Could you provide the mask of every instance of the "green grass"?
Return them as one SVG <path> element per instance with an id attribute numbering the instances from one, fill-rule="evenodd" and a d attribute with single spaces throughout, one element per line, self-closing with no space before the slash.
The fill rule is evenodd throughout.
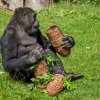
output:
<path id="1" fill-rule="evenodd" d="M 64 64 L 66 71 L 71 72 L 84 74 L 85 78 L 81 80 L 78 80 L 74 82 L 71 83 L 77 87 L 74 91 L 63 91 L 59 94 L 53 97 L 51 97 L 44 93 L 44 91 L 39 89 L 34 88 L 32 84 L 24 84 L 17 82 L 14 81 L 5 73 L 0 74 L 0 100 L 47 100 L 95 100 L 100 100 L 100 7 L 89 4 L 85 4 L 79 5 L 80 4 L 72 5 L 67 5 L 61 4 L 63 5 L 59 5 L 53 6 L 47 10 L 39 12 L 37 17 L 40 23 L 40 28 L 43 34 L 46 36 L 45 31 L 49 26 L 53 24 L 57 24 L 61 29 L 65 35 L 71 35 L 75 38 L 76 42 L 75 46 L 72 50 L 72 52 L 70 56 L 66 58 L 60 57 L 62 60 Z M 12 12 L 11 12 L 0 10 L 0 35 L 2 35 L 5 28 L 12 14 Z M 1 56 L 0 58 L 0 71 L 3 71 L 2 62 Z"/>

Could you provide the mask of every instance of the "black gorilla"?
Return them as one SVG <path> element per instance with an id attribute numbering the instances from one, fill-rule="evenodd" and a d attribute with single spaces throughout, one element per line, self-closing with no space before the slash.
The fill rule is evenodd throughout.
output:
<path id="1" fill-rule="evenodd" d="M 39 29 L 39 24 L 36 18 L 36 13 L 31 9 L 26 7 L 24 8 L 17 8 L 14 13 L 9 23 L 6 28 L 2 37 L 1 44 L 2 59 L 3 65 L 5 70 L 10 73 L 10 74 L 13 78 L 18 79 L 24 82 L 29 82 L 32 77 L 34 77 L 33 75 L 33 71 L 30 67 L 35 64 L 40 60 L 43 58 L 43 54 L 48 53 L 53 57 L 57 57 L 56 53 L 53 47 L 50 43 L 41 33 Z M 63 66 L 62 62 L 60 61 L 61 62 L 56 62 L 56 64 L 52 66 L 51 67 L 52 71 L 53 69 L 54 74 L 59 73 L 60 73 L 66 76 L 70 76 L 74 78 L 75 78 L 75 75 L 66 73 Z M 73 46 L 75 43 L 72 37 L 68 37 L 64 39 L 66 40 L 65 41 L 63 47 L 69 48 L 73 47 Z M 79 78 L 80 76 L 76 77 Z"/>

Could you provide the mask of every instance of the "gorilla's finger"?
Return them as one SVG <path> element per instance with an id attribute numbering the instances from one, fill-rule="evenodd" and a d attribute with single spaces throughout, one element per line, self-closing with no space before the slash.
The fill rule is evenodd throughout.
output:
<path id="1" fill-rule="evenodd" d="M 67 39 L 66 42 L 65 40 L 63 44 L 61 44 L 61 46 L 67 44 L 69 44 L 69 41 Z"/>
<path id="2" fill-rule="evenodd" d="M 69 44 L 69 42 L 70 41 L 66 40 L 65 39 L 64 44 Z"/>
<path id="3" fill-rule="evenodd" d="M 43 49 L 40 53 L 42 56 L 44 54 L 44 50 Z"/>
<path id="4" fill-rule="evenodd" d="M 71 48 L 72 47 L 70 43 L 66 44 L 64 44 L 60 47 L 65 48 Z"/>
<path id="5" fill-rule="evenodd" d="M 29 56 L 34 55 L 34 50 L 32 50 L 29 54 Z"/>
<path id="6" fill-rule="evenodd" d="M 68 38 L 66 37 L 64 37 L 63 40 L 64 41 L 68 40 Z"/>

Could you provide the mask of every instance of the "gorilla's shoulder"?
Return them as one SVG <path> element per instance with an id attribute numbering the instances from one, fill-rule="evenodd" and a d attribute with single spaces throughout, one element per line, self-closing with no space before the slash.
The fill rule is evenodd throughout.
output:
<path id="1" fill-rule="evenodd" d="M 4 32 L 4 34 L 6 34 L 9 35 L 7 34 L 12 35 L 16 33 L 16 30 L 12 27 L 7 27 Z"/>
<path id="2" fill-rule="evenodd" d="M 12 27 L 7 27 L 4 31 L 4 33 L 1 39 L 1 41 L 5 43 L 5 40 L 7 42 L 8 41 L 12 41 L 12 39 L 15 39 L 16 35 L 16 30 Z"/>

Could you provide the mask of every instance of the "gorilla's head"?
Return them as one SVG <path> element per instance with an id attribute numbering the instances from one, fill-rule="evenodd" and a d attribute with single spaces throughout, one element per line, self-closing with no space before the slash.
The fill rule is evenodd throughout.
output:
<path id="1" fill-rule="evenodd" d="M 39 24 L 36 18 L 36 12 L 31 9 L 32 8 L 25 7 L 23 8 L 21 7 L 16 9 L 12 18 L 13 22 L 14 21 L 16 20 L 18 24 L 22 26 L 25 30 L 26 31 L 33 33 L 31 32 L 37 32 L 39 28 Z"/>

